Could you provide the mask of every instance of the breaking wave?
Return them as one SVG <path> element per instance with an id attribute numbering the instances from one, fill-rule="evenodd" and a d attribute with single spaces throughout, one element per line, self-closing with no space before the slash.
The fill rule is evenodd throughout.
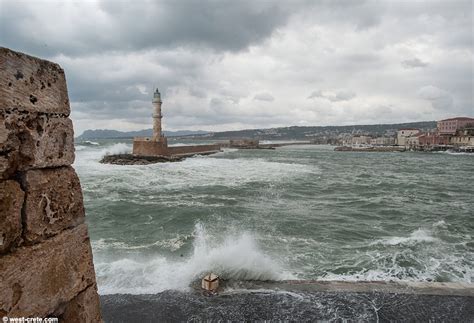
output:
<path id="1" fill-rule="evenodd" d="M 377 240 L 369 244 L 375 248 L 366 252 L 364 256 L 370 258 L 370 262 L 373 268 L 361 268 L 360 270 L 337 273 L 338 270 L 327 272 L 319 278 L 325 280 L 370 281 L 459 281 L 471 283 L 474 276 L 474 270 L 465 254 L 454 251 L 452 245 L 438 237 L 436 233 L 446 229 L 447 225 L 444 219 L 432 224 L 432 229 L 417 229 L 407 236 L 386 238 Z"/>
<path id="2" fill-rule="evenodd" d="M 122 143 L 116 143 L 111 146 L 106 148 L 102 150 L 102 156 L 106 155 L 125 154 L 131 153 L 132 149 L 132 146 L 128 144 Z"/>
<path id="3" fill-rule="evenodd" d="M 423 229 L 418 229 L 413 232 L 407 237 L 392 237 L 384 239 L 378 240 L 372 243 L 372 245 L 379 244 L 394 246 L 395 245 L 408 244 L 406 245 L 415 244 L 421 242 L 434 242 L 439 240 L 431 235 L 430 231 Z"/>
<path id="4" fill-rule="evenodd" d="M 174 260 L 161 256 L 149 257 L 143 261 L 132 259 L 122 259 L 110 262 L 97 262 L 96 267 L 99 290 L 101 294 L 125 293 L 136 294 L 157 293 L 168 289 L 177 290 L 187 290 L 192 282 L 208 272 L 214 272 L 224 279 L 247 280 L 281 280 L 294 278 L 291 274 L 286 272 L 280 264 L 262 251 L 251 233 L 245 232 L 238 235 L 229 236 L 219 243 L 215 242 L 200 223 L 195 225 L 193 249 L 192 254 L 184 259 Z"/>
<path id="5" fill-rule="evenodd" d="M 90 141 L 87 140 L 80 143 L 83 145 L 89 145 L 96 146 L 100 145 L 98 142 Z"/>
<path id="6" fill-rule="evenodd" d="M 464 152 L 451 150 L 448 150 L 444 151 L 439 151 L 434 153 L 450 155 L 455 156 L 474 156 L 474 153 L 468 152 Z"/>

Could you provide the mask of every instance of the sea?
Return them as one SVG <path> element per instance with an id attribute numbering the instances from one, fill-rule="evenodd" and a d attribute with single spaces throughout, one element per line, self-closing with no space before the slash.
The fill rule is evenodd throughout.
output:
<path id="1" fill-rule="evenodd" d="M 188 291 L 192 283 L 207 273 L 212 272 L 227 280 L 307 280 L 472 282 L 474 275 L 474 154 L 405 152 L 335 152 L 333 146 L 306 145 L 281 147 L 274 150 L 245 150 L 227 149 L 211 156 L 196 156 L 180 162 L 128 166 L 101 164 L 100 160 L 104 155 L 131 152 L 132 142 L 125 140 L 77 141 L 75 167 L 81 180 L 99 290 L 99 294 L 152 294 L 170 290 Z M 181 145 L 193 143 L 169 138 L 171 145 Z"/>

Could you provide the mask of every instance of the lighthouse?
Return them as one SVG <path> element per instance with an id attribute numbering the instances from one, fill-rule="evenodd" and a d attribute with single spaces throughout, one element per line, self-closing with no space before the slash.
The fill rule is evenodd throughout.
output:
<path id="1" fill-rule="evenodd" d="M 161 99 L 161 95 L 158 89 L 159 88 L 157 88 L 154 93 L 152 102 L 154 110 L 153 111 L 153 140 L 156 141 L 161 141 L 163 137 L 162 132 L 162 128 L 161 121 L 162 117 L 161 110 L 162 101 Z"/>
<path id="2" fill-rule="evenodd" d="M 161 108 L 162 104 L 161 95 L 158 88 L 154 91 L 152 100 L 153 110 L 153 132 L 152 137 L 135 137 L 133 141 L 133 158 L 140 156 L 146 156 L 142 159 L 138 159 L 138 164 L 143 165 L 151 162 L 170 161 L 180 160 L 184 157 L 188 157 L 196 155 L 206 155 L 220 151 L 220 144 L 202 145 L 190 146 L 168 147 L 167 138 L 162 132 L 162 117 Z M 152 157 L 157 157 L 157 159 L 153 159 Z"/>

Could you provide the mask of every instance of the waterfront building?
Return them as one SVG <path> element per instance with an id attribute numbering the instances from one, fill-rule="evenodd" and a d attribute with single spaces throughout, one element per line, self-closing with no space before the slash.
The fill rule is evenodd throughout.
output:
<path id="1" fill-rule="evenodd" d="M 438 133 L 441 135 L 455 135 L 457 131 L 463 128 L 468 127 L 474 127 L 474 118 L 464 117 L 457 117 L 455 118 L 451 118 L 438 121 L 437 125 Z"/>
<path id="2" fill-rule="evenodd" d="M 373 139 L 369 136 L 362 135 L 360 136 L 353 136 L 351 139 L 351 144 L 354 145 L 368 145 L 371 143 L 371 139 Z"/>
<path id="3" fill-rule="evenodd" d="M 419 129 L 411 128 L 402 128 L 404 129 L 399 129 L 397 133 L 397 145 L 399 146 L 403 146 L 407 147 L 407 138 L 412 137 L 414 137 L 421 133 Z"/>
<path id="4" fill-rule="evenodd" d="M 419 140 L 420 136 L 424 135 L 422 133 L 418 133 L 418 134 L 408 137 L 405 138 L 405 146 L 406 148 L 415 149 L 420 146 Z"/>
<path id="5" fill-rule="evenodd" d="M 395 143 L 395 138 L 393 137 L 379 137 L 375 138 L 372 138 L 370 141 L 370 145 L 375 146 L 387 146 L 394 145 Z"/>
<path id="6" fill-rule="evenodd" d="M 450 144 L 450 137 L 448 136 L 442 136 L 435 132 L 433 133 L 425 133 L 419 136 L 418 139 L 418 145 L 425 148 L 430 147 L 448 145 Z"/>
<path id="7" fill-rule="evenodd" d="M 450 139 L 450 143 L 455 146 L 474 146 L 474 127 L 468 127 L 470 128 L 465 128 L 457 131 L 455 136 L 451 137 Z"/>

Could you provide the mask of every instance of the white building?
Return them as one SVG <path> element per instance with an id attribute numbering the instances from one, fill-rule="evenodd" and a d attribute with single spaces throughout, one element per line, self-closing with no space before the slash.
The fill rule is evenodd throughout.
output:
<path id="1" fill-rule="evenodd" d="M 371 143 L 371 139 L 373 139 L 369 136 L 353 136 L 351 140 L 351 144 L 354 145 L 368 145 Z"/>
<path id="2" fill-rule="evenodd" d="M 409 146 L 409 144 L 407 138 L 412 137 L 417 137 L 418 134 L 420 134 L 420 130 L 419 129 L 409 128 L 404 128 L 406 129 L 402 129 L 398 130 L 397 135 L 397 145 L 400 146 L 405 146 L 405 147 Z M 409 140 L 412 141 L 414 140 Z"/>
<path id="3" fill-rule="evenodd" d="M 374 146 L 387 146 L 394 145 L 395 143 L 395 138 L 391 137 L 379 137 L 371 139 L 370 144 Z"/>

